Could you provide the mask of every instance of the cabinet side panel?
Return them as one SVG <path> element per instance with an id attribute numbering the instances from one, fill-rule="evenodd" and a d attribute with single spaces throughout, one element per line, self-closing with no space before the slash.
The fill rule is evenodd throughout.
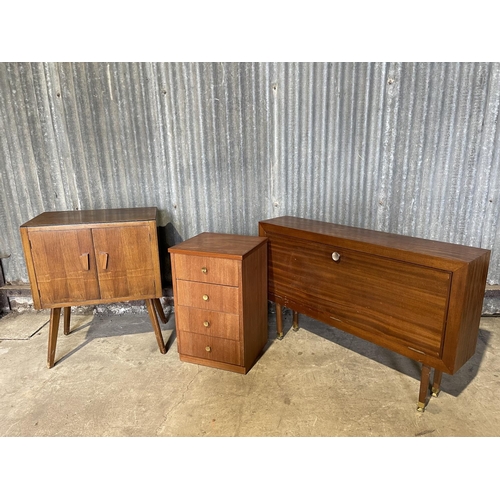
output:
<path id="1" fill-rule="evenodd" d="M 468 360 L 474 355 L 476 348 L 483 302 L 485 292 L 490 252 L 488 251 L 481 257 L 471 262 L 467 268 L 467 273 L 465 279 L 465 289 L 463 295 L 463 304 L 458 311 L 461 316 L 460 326 L 456 342 L 456 353 L 453 370 L 455 373 Z"/>
<path id="2" fill-rule="evenodd" d="M 267 293 L 267 242 L 256 249 L 256 250 L 243 260 L 242 267 L 242 293 L 243 315 L 244 359 L 245 367 L 250 368 L 253 363 L 268 341 L 268 316 Z"/>
<path id="3" fill-rule="evenodd" d="M 20 230 L 21 237 L 24 253 L 30 284 L 33 301 L 35 309 L 42 309 L 37 285 L 35 269 L 33 264 L 31 248 L 29 240 L 28 229 L 24 227 L 21 227 Z"/>
<path id="4" fill-rule="evenodd" d="M 161 278 L 160 262 L 160 258 L 158 242 L 158 231 L 156 221 L 151 221 L 149 224 L 150 228 L 151 242 L 150 249 L 152 256 L 153 269 L 155 292 L 155 297 L 161 297 L 163 293 Z"/>

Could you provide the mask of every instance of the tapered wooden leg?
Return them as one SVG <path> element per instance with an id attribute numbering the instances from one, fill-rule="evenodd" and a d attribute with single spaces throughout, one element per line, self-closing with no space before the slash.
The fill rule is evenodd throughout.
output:
<path id="1" fill-rule="evenodd" d="M 64 307 L 64 335 L 68 335 L 70 332 L 70 326 L 71 312 L 71 308 L 69 307 Z"/>
<path id="2" fill-rule="evenodd" d="M 416 410 L 423 412 L 425 408 L 427 400 L 428 390 L 429 392 L 430 374 L 431 368 L 426 365 L 422 365 L 421 377 L 420 388 L 418 405 Z"/>
<path id="3" fill-rule="evenodd" d="M 168 322 L 167 321 L 160 299 L 156 298 L 152 300 L 153 301 L 157 312 L 160 319 L 164 324 Z"/>
<path id="4" fill-rule="evenodd" d="M 281 304 L 275 303 L 276 313 L 277 339 L 282 340 L 284 335 L 283 334 L 283 321 L 282 308 Z"/>
<path id="5" fill-rule="evenodd" d="M 161 331 L 156 313 L 156 310 L 153 299 L 146 299 L 146 304 L 150 318 L 154 331 L 161 354 L 166 354 L 166 348 L 163 339 Z"/>
<path id="6" fill-rule="evenodd" d="M 432 396 L 437 398 L 440 392 L 440 388 L 442 376 L 442 372 L 435 369 L 434 372 L 433 382 L 432 389 Z"/>
<path id="7" fill-rule="evenodd" d="M 299 329 L 298 318 L 298 313 L 297 311 L 293 311 L 293 324 L 292 326 L 294 331 L 296 331 Z"/>
<path id="8" fill-rule="evenodd" d="M 50 321 L 49 333 L 48 344 L 48 349 L 47 366 L 50 370 L 54 365 L 55 356 L 60 316 L 61 308 L 51 308 Z"/>

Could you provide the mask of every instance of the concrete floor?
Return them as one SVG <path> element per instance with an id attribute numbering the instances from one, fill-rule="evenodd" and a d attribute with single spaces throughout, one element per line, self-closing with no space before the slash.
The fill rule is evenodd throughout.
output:
<path id="1" fill-rule="evenodd" d="M 476 354 L 455 376 L 443 375 L 441 395 L 431 399 L 424 414 L 416 411 L 420 369 L 417 363 L 304 316 L 300 316 L 300 330 L 292 331 L 289 310 L 285 316 L 285 339 L 276 340 L 274 314 L 269 315 L 269 341 L 263 354 L 248 374 L 244 375 L 182 362 L 178 358 L 173 313 L 162 329 L 169 352 L 160 355 L 147 314 L 103 315 L 72 315 L 72 332 L 69 336 L 59 335 L 55 367 L 46 369 L 48 316 L 46 312 L 12 313 L 0 319 L 0 384 L 0 436 L 174 436 L 181 437 L 222 436 L 258 437 L 291 436 L 314 437 L 367 436 L 432 437 L 457 436 L 498 437 L 500 431 L 500 317 L 482 317 Z"/>

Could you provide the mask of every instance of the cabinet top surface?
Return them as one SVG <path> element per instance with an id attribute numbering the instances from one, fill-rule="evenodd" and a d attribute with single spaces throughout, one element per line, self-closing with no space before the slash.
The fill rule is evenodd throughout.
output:
<path id="1" fill-rule="evenodd" d="M 172 247 L 167 250 L 171 253 L 181 253 L 197 255 L 201 254 L 224 258 L 241 259 L 246 255 L 267 241 L 265 237 L 239 235 L 204 232 Z"/>
<path id="2" fill-rule="evenodd" d="M 25 223 L 20 227 L 32 227 L 51 226 L 108 223 L 132 222 L 156 220 L 157 207 L 142 207 L 140 208 L 126 208 L 110 209 L 88 210 L 62 211 L 44 212 Z"/>
<path id="3" fill-rule="evenodd" d="M 307 240 L 311 240 L 339 246 L 346 245 L 353 246 L 362 251 L 372 251 L 377 248 L 386 248 L 400 253 L 423 254 L 440 258 L 468 262 L 490 252 L 490 250 L 450 243 L 372 230 L 289 216 L 284 216 L 258 222 L 260 226 L 267 232 L 276 232 L 285 236 L 297 237 Z"/>

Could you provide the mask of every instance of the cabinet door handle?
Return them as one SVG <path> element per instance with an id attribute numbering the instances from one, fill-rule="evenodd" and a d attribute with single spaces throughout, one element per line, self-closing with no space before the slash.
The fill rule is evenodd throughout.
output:
<path id="1" fill-rule="evenodd" d="M 104 252 L 100 252 L 99 255 L 100 265 L 101 269 L 106 270 L 108 265 L 108 262 L 109 254 Z"/>
<path id="2" fill-rule="evenodd" d="M 80 259 L 82 264 L 83 269 L 88 271 L 90 269 L 89 254 L 90 253 L 84 253 L 80 255 Z"/>
<path id="3" fill-rule="evenodd" d="M 340 260 L 340 254 L 337 252 L 333 252 L 332 255 L 332 259 L 337 262 L 338 261 Z"/>

